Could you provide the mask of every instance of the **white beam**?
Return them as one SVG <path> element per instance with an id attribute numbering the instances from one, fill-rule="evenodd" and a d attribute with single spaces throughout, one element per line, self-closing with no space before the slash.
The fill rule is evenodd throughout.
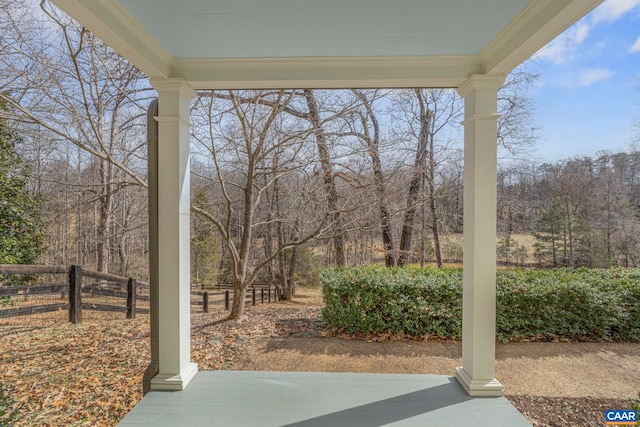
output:
<path id="1" fill-rule="evenodd" d="M 157 90 L 159 98 L 158 133 L 158 174 L 157 178 L 158 196 L 157 212 L 158 224 L 158 288 L 159 374 L 151 380 L 151 389 L 156 390 L 182 390 L 197 372 L 197 365 L 190 361 L 190 227 L 189 102 L 195 95 L 195 91 L 181 79 L 152 79 L 151 84 Z"/>
<path id="2" fill-rule="evenodd" d="M 484 66 L 482 73 L 489 74 L 504 74 L 508 73 L 537 52 L 557 36 L 605 0 L 534 0 L 507 26 L 503 29 L 481 53 L 479 57 Z"/>
<path id="3" fill-rule="evenodd" d="M 169 77 L 170 69 L 173 58 L 155 38 L 116 0 L 52 0 L 55 4 L 84 26 L 150 77 Z"/>
<path id="4" fill-rule="evenodd" d="M 482 72 L 482 65 L 475 56 L 433 56 L 429 57 L 317 57 L 214 59 L 179 59 L 175 61 L 172 71 L 173 75 L 180 76 L 186 80 L 196 89 L 237 89 L 304 88 L 318 89 L 327 88 L 354 88 L 457 87 L 470 75 Z"/>
<path id="5" fill-rule="evenodd" d="M 504 80 L 504 76 L 473 75 L 457 90 L 464 99 L 464 218 L 463 289 L 463 330 L 462 339 L 463 367 L 456 368 L 455 375 L 470 396 L 503 396 L 503 387 L 495 378 L 496 272 L 496 230 L 497 146 L 497 91 Z"/>

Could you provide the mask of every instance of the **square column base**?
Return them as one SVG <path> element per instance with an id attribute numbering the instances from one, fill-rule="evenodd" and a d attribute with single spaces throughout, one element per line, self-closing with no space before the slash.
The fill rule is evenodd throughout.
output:
<path id="1" fill-rule="evenodd" d="M 198 366 L 194 363 L 190 363 L 185 370 L 179 374 L 175 375 L 159 374 L 154 377 L 151 381 L 151 390 L 154 391 L 158 390 L 167 391 L 182 391 L 198 372 Z"/>
<path id="2" fill-rule="evenodd" d="M 455 377 L 469 395 L 473 397 L 500 397 L 504 396 L 504 388 L 500 382 L 495 379 L 489 380 L 473 380 L 462 366 L 455 369 Z"/>

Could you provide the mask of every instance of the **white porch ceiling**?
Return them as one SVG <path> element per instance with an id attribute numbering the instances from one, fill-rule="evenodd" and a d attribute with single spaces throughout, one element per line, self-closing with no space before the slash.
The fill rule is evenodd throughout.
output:
<path id="1" fill-rule="evenodd" d="M 162 44 L 173 57 L 182 59 L 193 58 L 321 57 L 374 56 L 476 55 L 528 4 L 530 0 L 495 0 L 490 2 L 475 0 L 306 0 L 195 0 L 187 1 L 157 0 L 152 3 L 147 0 L 120 0 L 121 4 Z"/>
<path id="2" fill-rule="evenodd" d="M 472 74 L 505 75 L 604 0 L 51 0 L 151 77 L 181 77 L 196 89 L 383 87 L 457 87 Z"/>

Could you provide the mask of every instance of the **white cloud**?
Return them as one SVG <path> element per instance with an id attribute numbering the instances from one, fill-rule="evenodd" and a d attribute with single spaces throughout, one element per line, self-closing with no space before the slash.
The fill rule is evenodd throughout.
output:
<path id="1" fill-rule="evenodd" d="M 590 30 L 590 25 L 583 19 L 574 25 L 538 52 L 534 57 L 542 60 L 548 60 L 557 64 L 563 64 L 574 60 L 578 52 L 578 48 L 588 37 Z"/>
<path id="2" fill-rule="evenodd" d="M 640 11 L 640 0 L 605 0 L 591 15 L 579 21 L 534 55 L 534 58 L 550 61 L 558 65 L 565 64 L 573 62 L 577 59 L 579 54 L 584 54 L 584 50 L 579 49 L 589 35 L 592 28 L 601 24 L 608 22 L 614 22 L 630 11 L 635 10 Z M 630 52 L 640 52 L 640 39 L 631 47 Z"/>
<path id="3" fill-rule="evenodd" d="M 630 47 L 629 52 L 630 53 L 640 53 L 640 36 L 639 36 L 633 45 Z"/>
<path id="4" fill-rule="evenodd" d="M 638 6 L 640 6 L 640 0 L 607 0 L 599 6 L 593 13 L 593 23 L 596 24 L 602 22 L 612 22 L 618 20 L 623 15 Z"/>
<path id="5" fill-rule="evenodd" d="M 607 80 L 611 78 L 615 75 L 615 71 L 605 68 L 591 68 L 585 70 L 580 73 L 576 81 L 572 82 L 572 86 L 581 87 L 587 87 L 599 82 Z"/>
<path id="6" fill-rule="evenodd" d="M 565 33 L 570 38 L 573 43 L 577 44 L 581 44 L 589 35 L 590 27 L 583 19 L 573 26 L 570 30 Z"/>

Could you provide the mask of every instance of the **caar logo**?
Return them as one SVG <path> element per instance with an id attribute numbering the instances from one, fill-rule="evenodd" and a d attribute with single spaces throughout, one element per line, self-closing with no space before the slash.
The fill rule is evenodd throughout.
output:
<path id="1" fill-rule="evenodd" d="M 637 411 L 633 410 L 605 410 L 605 425 L 635 425 L 638 421 L 638 415 Z"/>

